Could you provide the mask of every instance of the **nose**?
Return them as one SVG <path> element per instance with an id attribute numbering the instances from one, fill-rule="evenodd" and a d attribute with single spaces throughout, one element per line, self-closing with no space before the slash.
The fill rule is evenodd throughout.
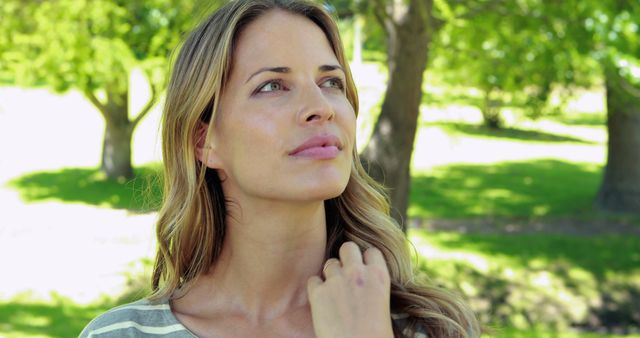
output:
<path id="1" fill-rule="evenodd" d="M 301 97 L 301 107 L 298 114 L 298 120 L 301 124 L 314 123 L 319 123 L 325 121 L 332 121 L 335 117 L 335 111 L 333 107 L 327 99 L 321 89 L 314 84 L 314 86 L 310 88 L 305 88 L 300 95 Z"/>

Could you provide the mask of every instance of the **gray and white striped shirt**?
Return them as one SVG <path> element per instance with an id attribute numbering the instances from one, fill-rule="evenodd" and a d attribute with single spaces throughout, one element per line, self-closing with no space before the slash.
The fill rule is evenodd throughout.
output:
<path id="1" fill-rule="evenodd" d="M 167 300 L 153 303 L 146 299 L 143 299 L 132 303 L 116 307 L 99 316 L 90 322 L 80 334 L 80 338 L 99 338 L 134 337 L 158 337 L 169 336 L 179 338 L 198 338 L 180 323 L 172 312 L 169 304 Z"/>
<path id="2" fill-rule="evenodd" d="M 91 321 L 80 334 L 80 338 L 120 338 L 125 337 L 148 338 L 155 337 L 196 338 L 198 337 L 180 323 L 171 310 L 168 300 L 151 303 L 148 299 L 143 299 L 132 303 L 116 307 L 99 316 Z M 392 318 L 395 324 L 400 327 L 406 326 L 406 315 L 392 314 Z M 419 332 L 414 335 L 414 338 L 427 338 L 426 334 Z"/>

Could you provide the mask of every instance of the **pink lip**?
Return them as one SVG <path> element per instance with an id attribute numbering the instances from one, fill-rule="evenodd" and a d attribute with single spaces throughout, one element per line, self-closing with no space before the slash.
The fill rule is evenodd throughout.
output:
<path id="1" fill-rule="evenodd" d="M 305 142 L 289 153 L 290 156 L 301 157 L 316 159 L 330 159 L 334 158 L 338 155 L 342 148 L 340 141 L 335 135 L 322 135 L 320 136 L 315 136 L 308 139 Z"/>

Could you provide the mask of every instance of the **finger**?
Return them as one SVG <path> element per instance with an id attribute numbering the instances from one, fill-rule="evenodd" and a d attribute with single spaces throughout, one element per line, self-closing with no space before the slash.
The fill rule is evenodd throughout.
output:
<path id="1" fill-rule="evenodd" d="M 340 248 L 339 252 L 340 260 L 343 266 L 360 265 L 364 264 L 363 263 L 362 255 L 359 246 L 353 242 L 344 242 Z"/>
<path id="2" fill-rule="evenodd" d="M 317 276 L 313 276 L 308 279 L 307 284 L 307 297 L 311 300 L 311 296 L 316 288 L 321 285 L 322 285 L 323 282 L 321 278 Z"/>
<path id="3" fill-rule="evenodd" d="M 374 247 L 370 247 L 364 252 L 363 256 L 365 265 L 381 265 L 386 267 L 386 261 L 382 253 L 379 249 Z"/>
<path id="4" fill-rule="evenodd" d="M 374 247 L 370 247 L 363 253 L 365 264 L 377 277 L 379 281 L 386 285 L 390 282 L 389 271 L 384 256 L 380 250 Z"/>
<path id="5" fill-rule="evenodd" d="M 323 274 L 325 278 L 326 279 L 330 277 L 335 275 L 340 274 L 341 264 L 341 263 L 338 259 L 334 258 L 329 258 L 325 263 L 323 269 Z"/>

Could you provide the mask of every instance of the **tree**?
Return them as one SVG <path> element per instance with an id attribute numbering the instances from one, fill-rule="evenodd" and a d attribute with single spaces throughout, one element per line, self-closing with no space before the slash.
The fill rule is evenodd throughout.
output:
<path id="1" fill-rule="evenodd" d="M 638 25 L 640 21 L 640 2 L 630 1 L 600 2 L 593 2 L 590 7 L 585 8 L 584 27 L 591 37 L 589 54 L 599 61 L 604 75 L 607 104 L 608 155 L 603 179 L 596 200 L 596 206 L 605 210 L 636 213 L 640 214 L 640 29 Z"/>
<path id="2" fill-rule="evenodd" d="M 386 36 L 389 79 L 380 114 L 374 128 L 371 139 L 362 153 L 361 158 L 370 175 L 390 188 L 390 197 L 395 219 L 404 226 L 408 204 L 408 195 L 410 183 L 410 164 L 417 124 L 419 108 L 421 102 L 423 74 L 426 68 L 430 43 L 434 33 L 438 28 L 438 22 L 432 14 L 433 0 L 389 1 L 378 0 L 373 3 L 373 11 L 378 21 L 384 28 Z"/>
<path id="3" fill-rule="evenodd" d="M 166 82 L 169 55 L 174 47 L 178 45 L 181 32 L 185 31 L 192 21 L 193 4 L 177 0 L 150 0 L 138 1 L 116 0 L 61 0 L 31 1 L 5 0 L 0 11 L 0 55 L 4 61 L 0 66 L 1 71 L 12 76 L 21 85 L 45 84 L 60 93 L 75 87 L 95 106 L 105 120 L 101 167 L 108 178 L 133 177 L 131 161 L 131 140 L 134 129 L 156 103 Z M 142 70 L 148 81 L 151 94 L 147 103 L 134 115 L 129 113 L 129 73 L 136 67 Z"/>
<path id="4" fill-rule="evenodd" d="M 507 2 L 503 0 L 468 0 L 377 0 L 371 2 L 371 9 L 377 20 L 385 30 L 389 79 L 380 115 L 375 125 L 372 137 L 360 157 L 373 178 L 389 187 L 394 218 L 406 229 L 404 222 L 407 212 L 410 181 L 410 165 L 422 94 L 423 76 L 428 64 L 432 43 L 443 27 L 451 21 L 468 19 L 493 10 L 497 6 Z"/>
<path id="5" fill-rule="evenodd" d="M 639 213 L 640 209 L 640 111 L 640 30 L 640 3 L 633 1 L 566 0 L 561 2 L 546 0 L 524 0 L 515 2 L 504 3 L 493 11 L 468 21 L 448 25 L 439 42 L 445 42 L 437 50 L 441 63 L 439 67 L 458 83 L 479 88 L 485 92 L 497 91 L 503 97 L 528 97 L 534 91 L 534 100 L 522 101 L 531 109 L 540 110 L 553 86 L 567 87 L 592 85 L 604 78 L 607 101 L 608 156 L 603 180 L 596 199 L 596 206 L 605 210 Z M 601 74 L 594 77 L 593 72 Z"/>
<path id="6" fill-rule="evenodd" d="M 553 84 L 588 84 L 587 79 L 582 79 L 580 75 L 589 71 L 590 64 L 576 51 L 572 40 L 561 38 L 567 30 L 565 18 L 559 19 L 548 13 L 551 9 L 541 10 L 541 4 L 535 5 L 524 1 L 496 3 L 490 10 L 471 16 L 464 15 L 464 10 L 453 8 L 448 9 L 451 17 L 434 42 L 433 46 L 435 58 L 431 65 L 431 70 L 438 73 L 446 83 L 463 87 L 476 89 L 481 95 L 466 94 L 467 99 L 481 111 L 485 125 L 496 130 L 502 126 L 501 109 L 508 106 L 522 110 L 530 117 L 538 117 L 548 111 L 557 112 L 548 104 Z"/>

